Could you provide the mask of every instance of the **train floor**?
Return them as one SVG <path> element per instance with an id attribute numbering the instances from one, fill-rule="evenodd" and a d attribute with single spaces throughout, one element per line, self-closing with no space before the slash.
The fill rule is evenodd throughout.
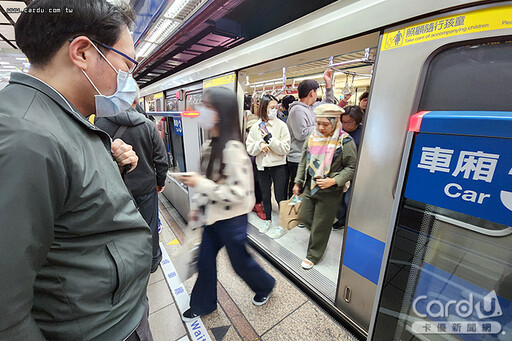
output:
<path id="1" fill-rule="evenodd" d="M 276 286 L 267 304 L 263 306 L 254 306 L 251 301 L 253 294 L 249 288 L 235 273 L 224 248 L 217 257 L 218 277 L 217 287 L 218 297 L 218 306 L 216 311 L 193 323 L 181 322 L 180 313 L 188 308 L 188 300 L 197 276 L 195 275 L 183 282 L 176 276 L 173 262 L 179 256 L 184 238 L 183 231 L 186 224 L 164 196 L 160 196 L 160 217 L 163 227 L 160 237 L 160 244 L 163 249 L 164 257 L 158 271 L 151 275 L 147 291 L 150 307 L 149 321 L 155 341 L 166 340 L 214 340 L 218 341 L 247 340 L 357 340 L 354 336 L 315 303 L 257 252 L 249 247 L 249 251 L 260 265 L 276 279 Z"/>

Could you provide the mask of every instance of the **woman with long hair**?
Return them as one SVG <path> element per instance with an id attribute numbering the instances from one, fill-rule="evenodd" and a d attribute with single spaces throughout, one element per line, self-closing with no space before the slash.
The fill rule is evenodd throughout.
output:
<path id="1" fill-rule="evenodd" d="M 325 251 L 330 235 L 332 225 L 342 198 L 342 193 L 346 182 L 352 179 L 355 169 L 357 152 L 353 139 L 342 128 L 340 117 L 344 110 L 333 104 L 318 105 L 314 110 L 316 117 L 316 128 L 304 144 L 293 191 L 297 196 L 304 189 L 302 204 L 299 219 L 311 232 L 306 256 L 301 265 L 304 269 L 310 269 L 319 262 Z"/>
<path id="2" fill-rule="evenodd" d="M 258 171 L 259 183 L 263 199 L 263 207 L 266 218 L 265 224 L 258 230 L 262 233 L 267 232 L 272 225 L 271 218 L 272 209 L 271 198 L 271 187 L 273 182 L 276 201 L 279 202 L 287 199 L 287 176 L 286 157 L 290 150 L 290 135 L 287 125 L 277 117 L 278 105 L 277 99 L 273 96 L 269 95 L 264 95 L 260 102 L 258 115 L 259 119 L 251 128 L 246 143 L 247 152 L 252 156 L 256 156 L 256 164 Z"/>
<path id="3" fill-rule="evenodd" d="M 198 261 L 198 277 L 191 294 L 190 307 L 182 316 L 183 321 L 190 321 L 214 311 L 217 307 L 217 284 L 216 257 L 220 249 L 225 245 L 234 270 L 248 285 L 256 293 L 251 302 L 256 305 L 262 305 L 266 303 L 275 284 L 275 279 L 262 269 L 246 250 L 248 214 L 254 206 L 254 194 L 251 162 L 245 150 L 240 131 L 238 105 L 235 93 L 225 88 L 219 87 L 205 90 L 203 94 L 203 102 L 199 109 L 199 125 L 210 132 L 211 140 L 205 142 L 202 149 L 201 166 L 201 174 L 195 173 L 184 174 L 179 178 L 188 186 L 194 188 L 190 218 L 194 221 L 199 220 L 204 226 Z"/>

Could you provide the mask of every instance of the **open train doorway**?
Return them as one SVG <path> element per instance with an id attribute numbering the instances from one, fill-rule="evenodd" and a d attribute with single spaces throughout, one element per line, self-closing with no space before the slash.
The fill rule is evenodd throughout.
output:
<path id="1" fill-rule="evenodd" d="M 266 94 L 275 97 L 279 103 L 279 119 L 286 123 L 290 98 L 294 101 L 299 101 L 298 86 L 302 81 L 309 79 L 315 80 L 319 85 L 317 92 L 318 99 L 336 104 L 341 107 L 352 106 L 361 107 L 361 96 L 366 99 L 370 88 L 378 38 L 378 33 L 365 36 L 302 53 L 239 71 L 239 80 L 241 88 L 245 91 L 245 103 L 244 120 L 245 134 L 249 135 L 252 126 L 258 123 L 258 111 L 262 99 Z M 350 201 L 350 191 L 344 193 L 339 208 L 339 212 L 327 228 L 330 234 L 327 247 L 322 258 L 313 268 L 306 270 L 301 267 L 302 260 L 306 257 L 311 231 L 300 226 L 289 229 L 279 224 L 279 206 L 275 194 L 275 186 L 283 186 L 283 183 L 272 184 L 272 223 L 269 229 L 265 229 L 266 220 L 257 212 L 252 212 L 249 217 L 250 227 L 248 231 L 250 238 L 263 252 L 272 257 L 312 290 L 334 304 L 336 297 L 338 278 L 340 271 L 343 244 L 345 233 L 345 221 L 348 208 L 346 204 Z M 327 91 L 323 73 L 330 65 L 334 67 L 332 94 Z M 287 200 L 291 197 L 289 181 L 293 181 L 287 169 L 286 192 Z M 354 128 L 361 132 L 364 126 L 364 110 L 362 110 L 362 121 L 357 123 Z M 258 183 L 258 171 L 255 167 L 255 179 Z M 347 184 L 347 190 L 351 184 Z"/>

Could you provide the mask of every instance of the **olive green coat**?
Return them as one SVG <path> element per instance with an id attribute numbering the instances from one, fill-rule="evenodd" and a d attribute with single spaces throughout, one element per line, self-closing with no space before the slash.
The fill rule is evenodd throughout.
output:
<path id="1" fill-rule="evenodd" d="M 0 306 L 0 340 L 122 340 L 134 330 L 142 318 L 146 305 L 146 291 L 151 261 L 151 232 L 132 201 L 110 152 L 111 142 L 108 135 L 92 125 L 58 92 L 38 79 L 21 73 L 13 73 L 9 85 L 0 92 Z"/>

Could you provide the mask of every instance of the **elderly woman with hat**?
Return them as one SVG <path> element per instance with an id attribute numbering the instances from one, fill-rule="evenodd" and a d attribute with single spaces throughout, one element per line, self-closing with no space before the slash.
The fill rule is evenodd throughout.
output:
<path id="1" fill-rule="evenodd" d="M 293 191 L 298 196 L 303 188 L 303 198 L 300 215 L 300 221 L 311 230 L 307 254 L 301 265 L 305 269 L 310 269 L 321 260 L 327 245 L 331 231 L 331 227 L 342 198 L 343 189 L 347 181 L 351 180 L 354 174 L 357 153 L 354 141 L 342 128 L 340 117 L 344 110 L 338 106 L 333 104 L 318 105 L 314 110 L 316 117 L 316 128 L 304 144 Z"/>

